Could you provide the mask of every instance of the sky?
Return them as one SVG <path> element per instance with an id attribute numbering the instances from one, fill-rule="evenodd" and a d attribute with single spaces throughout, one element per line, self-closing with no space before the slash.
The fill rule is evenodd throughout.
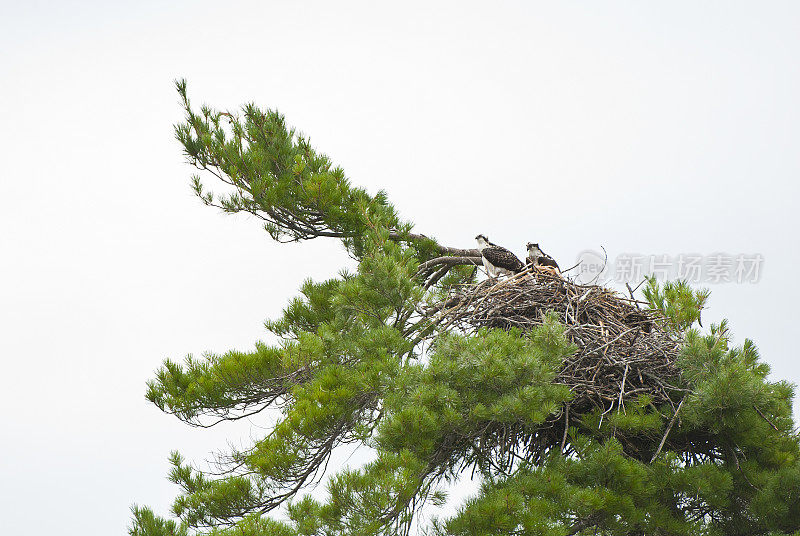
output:
<path id="1" fill-rule="evenodd" d="M 472 247 L 479 232 L 523 255 L 526 241 L 537 242 L 564 267 L 577 263 L 582 252 L 608 252 L 610 285 L 622 288 L 615 271 L 632 259 L 666 259 L 674 270 L 678 259 L 694 255 L 705 263 L 758 259 L 758 276 L 701 281 L 712 293 L 703 325 L 729 318 L 737 344 L 753 338 L 776 380 L 800 381 L 795 345 L 798 253 L 800 145 L 800 4 L 793 2 L 277 2 L 3 2 L 0 20 L 0 183 L 4 199 L 0 213 L 0 406 L 4 408 L 0 438 L 0 534 L 123 534 L 129 522 L 131 504 L 146 504 L 165 514 L 177 490 L 165 478 L 171 449 L 200 464 L 213 451 L 263 434 L 264 422 L 253 420 L 212 429 L 190 429 L 144 400 L 145 384 L 164 359 L 249 348 L 270 336 L 262 322 L 278 315 L 305 278 L 328 278 L 351 263 L 339 243 L 322 239 L 300 244 L 275 244 L 252 218 L 224 216 L 195 199 L 188 184 L 191 172 L 172 133 L 181 113 L 172 81 L 185 76 L 192 101 L 234 111 L 247 101 L 278 110 L 348 174 L 349 180 L 374 192 L 384 189 L 403 217 L 449 246 Z"/>

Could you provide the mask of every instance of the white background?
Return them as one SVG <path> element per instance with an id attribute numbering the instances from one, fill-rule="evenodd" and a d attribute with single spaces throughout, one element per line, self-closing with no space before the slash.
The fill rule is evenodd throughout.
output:
<path id="1" fill-rule="evenodd" d="M 145 383 L 164 358 L 248 348 L 268 336 L 261 322 L 276 317 L 305 277 L 324 278 L 349 263 L 335 240 L 278 246 L 251 218 L 222 216 L 192 197 L 187 167 L 171 128 L 182 117 L 172 80 L 186 76 L 192 101 L 232 110 L 249 101 L 278 109 L 347 172 L 352 182 L 373 192 L 384 188 L 403 216 L 449 245 L 471 247 L 480 232 L 522 255 L 525 241 L 536 241 L 565 266 L 581 251 L 605 246 L 612 258 L 617 254 L 760 253 L 765 259 L 760 283 L 714 285 L 706 322 L 729 318 L 738 341 L 753 337 L 777 379 L 800 380 L 796 343 L 798 192 L 800 124 L 800 6 L 793 2 L 558 2 L 399 2 L 394 6 L 362 2 L 79 2 L 3 2 L 0 14 L 0 403 L 0 534 L 124 534 L 131 503 L 149 504 L 164 514 L 176 490 L 166 480 L 168 451 L 178 449 L 196 462 L 231 440 L 264 433 L 248 423 L 212 431 L 189 429 L 144 401 Z"/>

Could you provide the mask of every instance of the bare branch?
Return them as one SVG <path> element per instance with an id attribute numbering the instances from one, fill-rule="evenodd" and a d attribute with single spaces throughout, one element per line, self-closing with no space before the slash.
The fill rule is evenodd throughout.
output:
<path id="1" fill-rule="evenodd" d="M 653 462 L 661 451 L 664 445 L 668 435 L 672 428 L 676 420 L 678 413 L 681 408 L 683 403 L 688 395 L 685 395 L 681 401 L 678 407 L 674 413 L 672 418 L 666 430 L 656 451 L 650 461 L 650 463 L 654 463 Z"/>
<path id="2" fill-rule="evenodd" d="M 475 257 L 473 256 L 442 256 L 430 260 L 420 264 L 417 272 L 420 274 L 430 270 L 431 267 L 443 265 L 445 266 L 468 265 L 475 265 L 479 266 L 482 265 L 482 260 L 480 256 Z"/>
<path id="3" fill-rule="evenodd" d="M 389 239 L 396 241 L 420 241 L 427 240 L 433 242 L 435 250 L 444 256 L 471 257 L 481 257 L 479 249 L 463 249 L 440 245 L 433 239 L 423 234 L 407 233 L 402 233 L 394 229 L 391 229 L 389 235 Z"/>
<path id="4" fill-rule="evenodd" d="M 770 419 L 765 416 L 759 408 L 755 405 L 753 405 L 753 407 L 756 411 L 766 422 L 770 424 L 770 425 L 775 431 L 780 432 L 780 430 L 774 425 Z"/>

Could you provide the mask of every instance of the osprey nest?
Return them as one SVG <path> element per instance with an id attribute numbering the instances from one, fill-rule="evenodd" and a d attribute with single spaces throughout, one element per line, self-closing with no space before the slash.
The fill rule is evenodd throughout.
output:
<path id="1" fill-rule="evenodd" d="M 555 382 L 569 386 L 574 395 L 567 409 L 552 417 L 538 433 L 557 437 L 538 437 L 545 443 L 563 441 L 561 436 L 564 426 L 555 424 L 560 420 L 570 421 L 570 407 L 574 417 L 598 408 L 606 414 L 615 408 L 624 410 L 625 403 L 644 394 L 649 395 L 654 405 L 670 404 L 674 410 L 687 391 L 679 386 L 680 373 L 675 364 L 679 351 L 679 339 L 669 331 L 660 312 L 641 308 L 638 301 L 630 299 L 602 286 L 580 284 L 544 269 L 532 268 L 500 282 L 490 279 L 474 285 L 454 287 L 446 298 L 434 307 L 445 323 L 469 334 L 483 327 L 507 329 L 516 328 L 527 331 L 543 322 L 545 314 L 555 314 L 566 327 L 565 336 L 579 348 L 575 354 L 564 362 Z"/>

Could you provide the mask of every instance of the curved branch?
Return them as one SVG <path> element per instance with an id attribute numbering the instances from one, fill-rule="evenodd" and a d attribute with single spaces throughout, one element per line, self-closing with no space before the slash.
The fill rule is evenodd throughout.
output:
<path id="1" fill-rule="evenodd" d="M 423 273 L 430 270 L 432 267 L 442 265 L 446 266 L 467 265 L 473 265 L 482 266 L 482 258 L 479 256 L 442 256 L 427 261 L 420 264 L 418 269 L 418 273 Z"/>
<path id="2" fill-rule="evenodd" d="M 391 229 L 389 235 L 389 239 L 396 241 L 421 241 L 425 240 L 429 241 L 433 244 L 433 248 L 439 253 L 446 256 L 469 257 L 480 257 L 480 251 L 477 249 L 463 249 L 440 245 L 433 239 L 423 234 L 407 233 L 400 232 L 395 229 Z"/>

